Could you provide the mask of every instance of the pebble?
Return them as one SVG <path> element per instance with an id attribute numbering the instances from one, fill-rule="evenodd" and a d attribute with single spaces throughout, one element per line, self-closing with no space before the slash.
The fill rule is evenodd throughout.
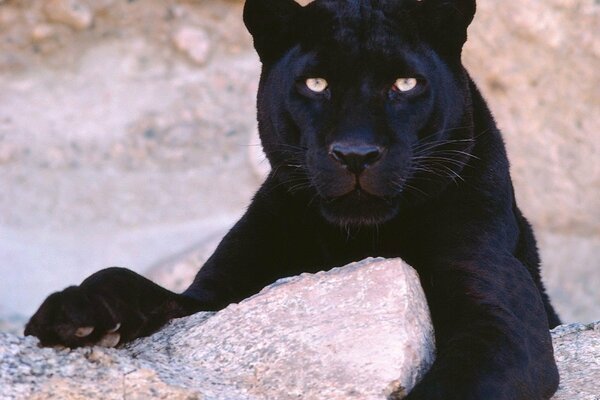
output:
<path id="1" fill-rule="evenodd" d="M 185 54 L 194 62 L 200 65 L 202 65 L 206 63 L 210 57 L 211 47 L 210 39 L 207 33 L 203 30 L 197 27 L 185 26 L 176 31 L 173 36 L 172 39 L 177 49 Z"/>
<path id="2" fill-rule="evenodd" d="M 39 24 L 33 28 L 31 33 L 31 37 L 34 42 L 40 42 L 50 38 L 56 35 L 56 31 L 55 27 L 49 24 Z"/>
<path id="3" fill-rule="evenodd" d="M 43 10 L 50 21 L 63 24 L 77 30 L 83 30 L 87 29 L 92 25 L 94 17 L 92 10 L 86 5 L 76 0 L 49 0 Z"/>

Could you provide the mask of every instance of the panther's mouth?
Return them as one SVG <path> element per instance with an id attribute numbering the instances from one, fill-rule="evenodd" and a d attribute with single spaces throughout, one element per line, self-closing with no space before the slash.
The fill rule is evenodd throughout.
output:
<path id="1" fill-rule="evenodd" d="M 329 222 L 343 226 L 369 226 L 381 224 L 393 218 L 398 212 L 399 205 L 397 199 L 376 196 L 367 192 L 359 187 L 344 195 L 334 198 L 324 199 L 321 204 L 321 213 Z"/>

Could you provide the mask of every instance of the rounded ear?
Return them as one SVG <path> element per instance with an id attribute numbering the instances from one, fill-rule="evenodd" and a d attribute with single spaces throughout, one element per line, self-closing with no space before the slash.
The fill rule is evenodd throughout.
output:
<path id="1" fill-rule="evenodd" d="M 248 30 L 253 37 L 254 41 L 254 46 L 260 58 L 263 63 L 274 60 L 290 47 L 293 41 L 293 34 L 294 20 L 302 7 L 293 0 L 247 0 L 245 4 L 243 19 Z"/>
<path id="2" fill-rule="evenodd" d="M 463 46 L 467 38 L 467 29 L 474 17 L 476 10 L 476 0 L 419 0 L 419 4 L 421 8 L 422 24 L 425 28 L 424 31 L 441 53 L 451 56 L 455 56 L 460 57 Z"/>

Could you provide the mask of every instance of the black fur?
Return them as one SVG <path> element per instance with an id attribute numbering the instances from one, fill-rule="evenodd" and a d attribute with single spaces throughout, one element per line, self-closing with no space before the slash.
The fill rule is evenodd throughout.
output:
<path id="1" fill-rule="evenodd" d="M 217 310 L 252 295 L 278 278 L 340 266 L 369 256 L 400 257 L 418 270 L 433 317 L 437 343 L 437 359 L 431 370 L 409 395 L 409 400 L 426 399 L 549 399 L 559 385 L 549 329 L 560 323 L 548 299 L 540 278 L 538 254 L 532 230 L 516 205 L 504 143 L 486 104 L 461 63 L 461 52 L 475 9 L 475 0 L 318 0 L 304 8 L 289 0 L 247 0 L 244 17 L 264 66 L 258 96 L 258 118 L 262 143 L 273 169 L 241 220 L 231 230 L 185 292 L 178 296 L 125 269 L 108 269 L 93 275 L 80 285 L 50 296 L 28 323 L 25 333 L 37 336 L 44 345 L 63 344 L 73 347 L 92 344 L 119 321 L 122 342 L 153 332 L 170 319 L 202 310 Z M 397 78 L 418 77 L 417 87 L 408 93 L 392 88 Z M 325 78 L 329 88 L 317 94 L 306 87 L 306 78 Z M 83 325 L 97 328 L 89 337 L 77 338 L 74 331 Z"/>

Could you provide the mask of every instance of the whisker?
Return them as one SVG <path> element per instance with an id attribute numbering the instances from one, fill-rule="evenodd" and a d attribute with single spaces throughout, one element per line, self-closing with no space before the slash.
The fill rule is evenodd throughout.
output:
<path id="1" fill-rule="evenodd" d="M 467 165 L 467 163 L 462 161 L 449 158 L 445 157 L 427 156 L 418 156 L 411 159 L 415 160 L 432 161 L 437 161 L 446 162 L 459 167 L 463 167 Z"/>
<path id="2" fill-rule="evenodd" d="M 427 193 L 420 189 L 412 185 L 406 183 L 402 186 L 413 191 L 414 193 L 415 191 L 417 192 L 423 196 L 425 198 L 431 197 L 427 194 Z"/>
<path id="3" fill-rule="evenodd" d="M 427 151 L 433 148 L 439 147 L 444 145 L 456 143 L 473 143 L 476 139 L 447 139 L 433 142 L 421 143 L 417 145 L 412 147 L 412 151 Z"/>
<path id="4" fill-rule="evenodd" d="M 452 149 L 446 149 L 442 150 L 435 150 L 430 153 L 431 155 L 448 154 L 446 153 L 453 154 L 460 154 L 474 159 L 481 160 L 481 158 L 470 153 L 463 151 Z"/>
<path id="5" fill-rule="evenodd" d="M 452 132 L 452 131 L 464 129 L 469 129 L 474 127 L 474 125 L 465 125 L 467 126 L 463 126 L 452 128 L 444 128 L 437 131 L 424 137 L 419 139 L 420 141 L 424 141 L 429 139 L 430 138 L 438 135 L 442 133 Z"/>

